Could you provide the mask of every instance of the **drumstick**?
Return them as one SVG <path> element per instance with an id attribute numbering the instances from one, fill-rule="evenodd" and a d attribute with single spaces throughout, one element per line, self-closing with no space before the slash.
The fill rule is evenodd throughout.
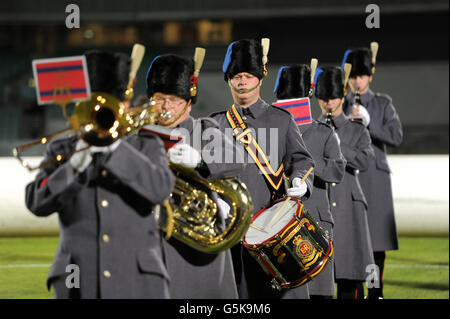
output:
<path id="1" fill-rule="evenodd" d="M 274 215 L 267 226 L 270 226 L 273 221 L 279 214 L 283 209 L 287 203 L 291 198 L 289 195 L 284 202 Z"/>
<path id="2" fill-rule="evenodd" d="M 250 228 L 251 227 L 260 231 L 267 233 L 268 232 L 263 229 L 256 226 L 252 224 L 250 224 Z"/>
<path id="3" fill-rule="evenodd" d="M 304 183 L 309 174 L 313 171 L 314 167 L 310 167 L 306 174 L 305 174 L 301 180 L 300 184 L 301 182 L 301 184 Z"/>
<path id="4" fill-rule="evenodd" d="M 279 214 L 286 204 L 286 203 L 292 198 L 288 196 L 284 203 L 283 204 L 274 215 L 270 221 L 268 225 L 269 227 L 273 221 Z M 310 167 L 306 174 L 303 177 L 300 182 L 301 184 L 305 182 L 306 179 L 312 171 L 313 171 L 314 167 Z"/>

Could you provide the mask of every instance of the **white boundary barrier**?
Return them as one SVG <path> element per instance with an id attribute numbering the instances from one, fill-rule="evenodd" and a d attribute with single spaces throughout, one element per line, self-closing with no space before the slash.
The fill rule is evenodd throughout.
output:
<path id="1" fill-rule="evenodd" d="M 449 230 L 449 155 L 389 155 L 388 159 L 392 172 L 392 183 L 398 234 L 403 235 L 448 236 Z M 36 217 L 28 211 L 25 205 L 25 187 L 34 177 L 37 172 L 29 172 L 19 164 L 17 160 L 11 157 L 0 157 L 0 236 L 17 236 L 50 235 L 58 234 L 58 221 L 57 214 L 53 214 L 48 217 Z M 39 163 L 40 157 L 26 159 Z"/>

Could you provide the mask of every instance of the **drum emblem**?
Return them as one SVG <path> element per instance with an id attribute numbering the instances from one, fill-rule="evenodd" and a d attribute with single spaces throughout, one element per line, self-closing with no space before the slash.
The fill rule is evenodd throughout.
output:
<path id="1" fill-rule="evenodd" d="M 310 242 L 306 240 L 303 240 L 301 236 L 300 235 L 296 237 L 293 242 L 296 247 L 296 252 L 299 257 L 303 259 L 311 255 L 314 251 L 312 246 Z"/>

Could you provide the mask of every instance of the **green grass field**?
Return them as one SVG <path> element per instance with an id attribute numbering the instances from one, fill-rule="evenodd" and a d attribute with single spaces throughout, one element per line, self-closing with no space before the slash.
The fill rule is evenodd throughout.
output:
<path id="1" fill-rule="evenodd" d="M 399 237 L 400 250 L 387 252 L 386 267 L 384 277 L 385 288 L 384 293 L 386 299 L 449 299 L 449 238 L 431 238 Z M 53 293 L 47 291 L 45 283 L 47 274 L 57 246 L 57 237 L 25 237 L 23 238 L 0 238 L 0 299 L 40 299 L 53 298 Z"/>

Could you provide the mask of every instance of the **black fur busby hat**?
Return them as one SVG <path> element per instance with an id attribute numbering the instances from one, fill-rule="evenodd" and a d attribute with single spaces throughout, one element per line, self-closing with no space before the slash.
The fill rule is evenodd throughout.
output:
<path id="1" fill-rule="evenodd" d="M 228 47 L 223 66 L 224 79 L 227 81 L 240 72 L 246 72 L 255 76 L 261 80 L 264 76 L 263 51 L 261 43 L 253 39 L 243 39 L 231 43 Z"/>
<path id="2" fill-rule="evenodd" d="M 372 71 L 374 66 L 372 62 L 372 51 L 368 48 L 363 47 L 361 48 L 350 49 L 345 52 L 344 57 L 342 63 L 342 68 L 345 63 L 349 63 L 353 65 L 350 73 L 350 77 L 361 75 L 373 75 Z"/>
<path id="3" fill-rule="evenodd" d="M 149 98 L 156 92 L 162 92 L 160 93 L 175 95 L 184 99 L 187 101 L 191 100 L 192 104 L 196 103 L 197 95 L 196 93 L 193 97 L 190 90 L 192 85 L 197 83 L 192 83 L 194 70 L 194 60 L 191 58 L 187 58 L 172 54 L 167 54 L 165 55 L 157 56 L 151 64 L 148 70 L 146 78 L 147 94 Z"/>
<path id="4" fill-rule="evenodd" d="M 318 68 L 316 72 L 316 80 L 314 81 L 316 84 L 315 95 L 318 99 L 325 100 L 340 98 L 344 97 L 345 94 L 344 89 L 344 71 L 339 67 L 334 67 L 330 67 Z"/>
<path id="5" fill-rule="evenodd" d="M 274 93 L 278 99 L 286 99 L 304 97 L 308 97 L 310 92 L 311 84 L 311 68 L 307 65 L 293 65 L 295 66 L 282 67 L 280 68 L 274 89 Z"/>
<path id="6" fill-rule="evenodd" d="M 125 92 L 127 88 L 129 77 L 131 61 L 129 55 L 123 53 L 92 50 L 85 53 L 89 76 L 90 87 L 92 92 L 103 92 L 111 95 L 122 101 L 125 100 Z"/>

